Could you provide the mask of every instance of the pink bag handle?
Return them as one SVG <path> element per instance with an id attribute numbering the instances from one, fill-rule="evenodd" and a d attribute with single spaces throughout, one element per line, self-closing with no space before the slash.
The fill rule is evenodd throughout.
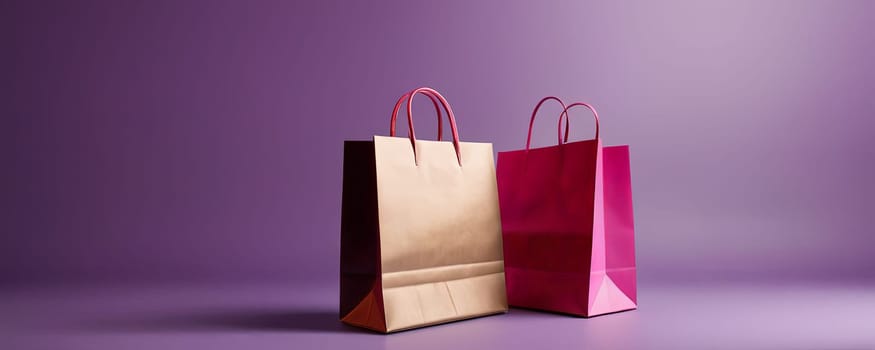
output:
<path id="1" fill-rule="evenodd" d="M 562 100 L 557 97 L 553 96 L 545 97 L 538 102 L 533 111 L 531 116 L 526 145 L 527 152 L 530 148 L 530 146 L 534 121 L 538 111 L 542 104 L 549 100 L 556 100 L 563 108 L 563 112 L 566 108 L 566 106 Z M 566 124 L 566 137 L 567 139 L 568 129 L 570 125 Z M 558 140 L 558 144 L 562 143 L 561 133 Z M 560 121 L 561 124 L 561 118 Z"/>
<path id="2" fill-rule="evenodd" d="M 432 102 L 434 106 L 437 113 L 437 120 L 438 124 L 437 135 L 437 140 L 440 141 L 442 140 L 442 114 L 439 103 L 438 99 L 433 95 L 429 93 L 426 93 L 426 96 L 428 96 Z M 397 116 L 397 114 L 403 102 L 409 97 L 409 93 L 406 93 L 400 97 L 396 103 L 393 109 L 392 114 L 390 125 L 390 136 L 394 137 L 396 133 L 395 130 L 395 123 Z"/>
<path id="3" fill-rule="evenodd" d="M 598 114 L 594 107 L 587 103 L 581 102 L 577 102 L 567 106 L 560 115 L 558 128 L 558 132 L 560 140 L 560 144 L 568 142 L 569 131 L 569 123 L 566 123 L 564 142 L 562 139 L 562 134 L 561 129 L 563 121 L 567 116 L 570 122 L 570 117 L 568 117 L 568 110 L 576 106 L 584 106 L 591 110 L 593 114 L 595 122 L 595 139 L 599 139 L 599 119 Z"/>
<path id="4" fill-rule="evenodd" d="M 437 99 L 447 113 L 453 137 L 453 142 L 457 157 L 458 162 L 460 166 L 462 165 L 460 150 L 458 131 L 453 111 L 444 97 L 434 89 L 426 87 L 420 87 L 403 96 L 407 96 L 407 111 L 409 132 L 409 136 L 414 153 L 414 159 L 416 152 L 415 135 L 412 114 L 412 100 L 414 96 L 420 93 Z M 390 126 L 390 134 L 394 134 L 395 124 L 397 116 L 397 113 L 393 113 Z"/>

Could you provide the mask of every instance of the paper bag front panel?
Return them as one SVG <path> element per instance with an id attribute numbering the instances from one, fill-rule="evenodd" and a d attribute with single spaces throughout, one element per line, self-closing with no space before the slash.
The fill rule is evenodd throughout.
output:
<path id="1" fill-rule="evenodd" d="M 491 144 L 460 142 L 461 167 L 452 142 L 416 141 L 415 156 L 413 146 L 408 138 L 374 136 L 383 295 L 388 332 L 507 311 L 497 189 Z"/>

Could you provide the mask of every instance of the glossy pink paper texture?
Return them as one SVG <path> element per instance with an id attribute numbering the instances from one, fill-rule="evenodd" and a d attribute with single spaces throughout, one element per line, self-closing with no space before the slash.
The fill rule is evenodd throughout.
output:
<path id="1" fill-rule="evenodd" d="M 600 138 L 543 148 L 498 153 L 497 172 L 504 244 L 508 301 L 511 306 L 539 309 L 588 317 L 637 308 L 634 238 L 629 153 L 628 146 L 603 147 Z"/>

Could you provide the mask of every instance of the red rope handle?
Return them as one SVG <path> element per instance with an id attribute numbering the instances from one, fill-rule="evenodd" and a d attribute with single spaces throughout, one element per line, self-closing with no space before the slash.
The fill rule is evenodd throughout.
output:
<path id="1" fill-rule="evenodd" d="M 458 132 L 457 126 L 453 112 L 446 99 L 434 89 L 426 87 L 420 87 L 402 96 L 402 99 L 406 97 L 407 101 L 407 110 L 408 118 L 409 136 L 414 153 L 414 158 L 416 153 L 415 134 L 412 113 L 412 99 L 418 94 L 423 94 L 433 99 L 436 98 L 447 114 L 449 121 L 453 138 L 453 144 L 456 152 L 458 163 L 461 167 L 462 164 Z M 393 111 L 390 127 L 390 134 L 394 135 L 397 113 Z M 397 104 L 395 106 L 401 106 Z"/>
<path id="2" fill-rule="evenodd" d="M 532 136 L 533 125 L 538 111 L 542 104 L 549 100 L 556 100 L 563 108 L 563 112 L 566 108 L 566 107 L 562 100 L 557 97 L 553 96 L 545 97 L 538 102 L 533 111 L 530 119 L 530 123 L 528 131 L 528 135 L 526 145 L 526 150 L 529 150 Z M 557 143 L 562 143 L 561 135 Z M 567 134 L 568 125 L 566 125 L 566 132 Z"/>
<path id="3" fill-rule="evenodd" d="M 396 103 L 393 109 L 391 117 L 390 126 L 390 136 L 396 136 L 396 129 L 395 127 L 396 123 L 397 115 L 403 102 L 408 99 L 410 93 L 408 92 L 401 96 Z M 433 104 L 437 113 L 437 120 L 438 124 L 437 135 L 437 140 L 440 141 L 442 140 L 442 114 L 439 103 L 438 99 L 433 95 L 429 93 L 424 93 L 429 97 Z"/>
<path id="4" fill-rule="evenodd" d="M 593 114 L 595 122 L 595 139 L 599 139 L 599 119 L 598 114 L 595 108 L 591 105 L 587 103 L 581 102 L 577 102 L 572 104 L 565 107 L 559 118 L 558 133 L 560 140 L 560 144 L 568 142 L 568 123 L 566 123 L 566 129 L 564 141 L 562 141 L 562 134 L 561 129 L 563 121 L 567 117 L 570 122 L 570 117 L 568 117 L 568 110 L 576 106 L 584 106 L 588 108 Z"/>

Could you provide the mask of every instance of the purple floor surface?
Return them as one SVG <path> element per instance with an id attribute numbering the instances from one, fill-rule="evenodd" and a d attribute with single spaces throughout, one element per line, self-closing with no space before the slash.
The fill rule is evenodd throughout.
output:
<path id="1" fill-rule="evenodd" d="M 875 349 L 875 288 L 870 285 L 834 284 L 786 284 L 779 286 L 756 284 L 685 284 L 678 286 L 641 286 L 640 310 L 587 319 L 515 309 L 506 314 L 403 332 L 386 336 L 351 328 L 338 323 L 336 313 L 337 287 L 327 286 L 176 286 L 7 290 L 0 294 L 0 343 L 3 349 L 306 349 L 329 348 L 366 349 L 521 349 L 548 348 L 611 349 Z"/>

